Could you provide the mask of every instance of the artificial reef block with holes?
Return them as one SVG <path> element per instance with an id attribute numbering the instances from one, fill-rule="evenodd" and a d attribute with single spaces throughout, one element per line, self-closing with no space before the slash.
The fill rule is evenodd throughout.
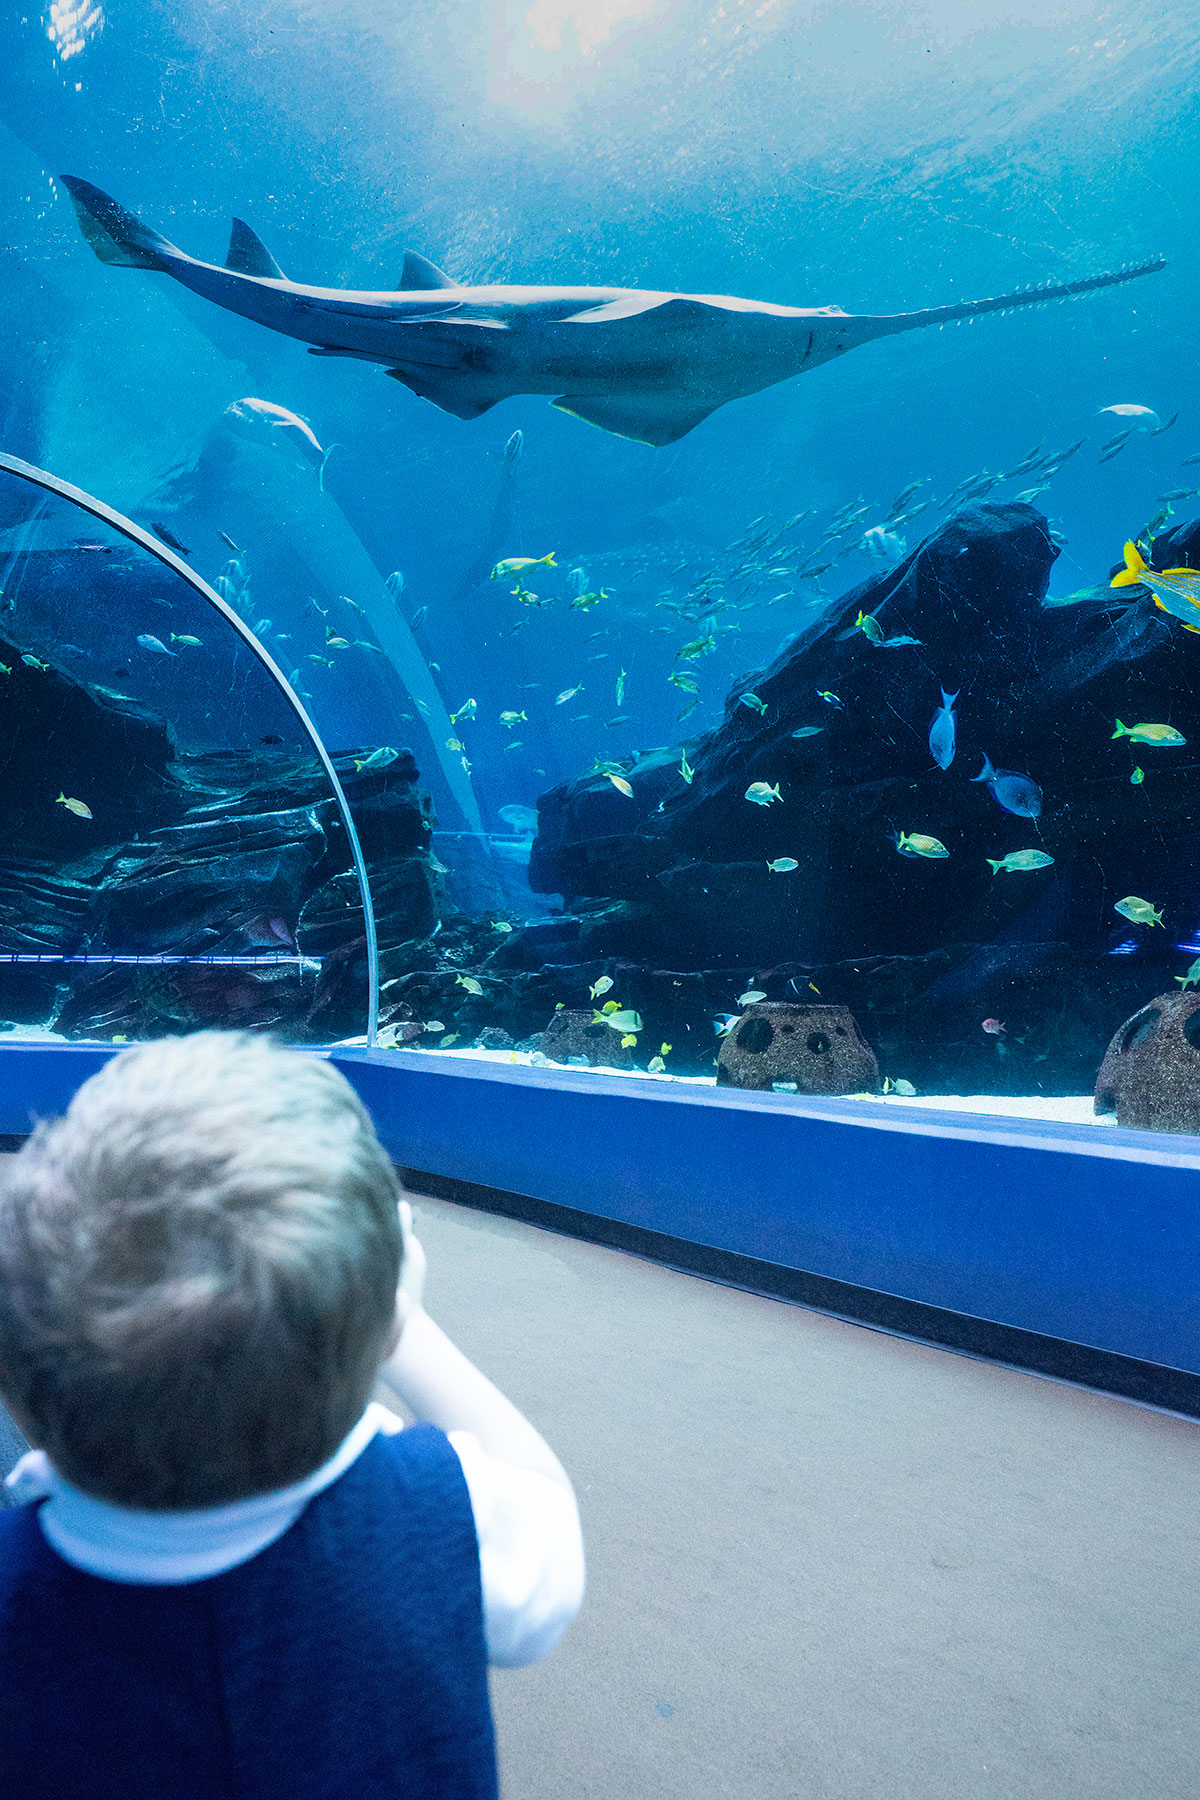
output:
<path id="1" fill-rule="evenodd" d="M 1123 1024 L 1112 1039 L 1096 1080 L 1094 1107 L 1097 1115 L 1115 1115 L 1119 1126 L 1200 1135 L 1200 993 L 1187 992 L 1158 995 Z"/>
<path id="2" fill-rule="evenodd" d="M 840 1095 L 879 1091 L 880 1079 L 876 1056 L 861 1036 L 853 1016 L 846 1007 L 831 1005 L 795 1005 L 785 1002 L 756 1002 L 748 1007 L 724 1038 L 718 1059 L 717 1084 L 767 1091 L 777 1084 L 794 1084 L 797 1092 L 813 1095 Z"/>

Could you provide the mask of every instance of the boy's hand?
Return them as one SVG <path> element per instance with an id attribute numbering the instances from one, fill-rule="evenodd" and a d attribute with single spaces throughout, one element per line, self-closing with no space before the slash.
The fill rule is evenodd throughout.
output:
<path id="1" fill-rule="evenodd" d="M 413 1230 L 413 1214 L 410 1202 L 403 1199 L 398 1205 L 403 1244 L 403 1255 L 400 1279 L 398 1287 L 396 1311 L 397 1323 L 401 1330 L 409 1317 L 422 1308 L 427 1263 L 425 1253 Z"/>

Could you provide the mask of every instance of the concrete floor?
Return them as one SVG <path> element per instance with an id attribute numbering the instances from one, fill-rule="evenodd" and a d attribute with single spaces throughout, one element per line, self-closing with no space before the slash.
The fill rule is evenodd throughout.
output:
<path id="1" fill-rule="evenodd" d="M 574 1478 L 583 1516 L 590 1571 L 585 1610 L 545 1663 L 493 1677 L 505 1793 L 518 1800 L 1032 1800 L 1194 1800 L 1200 1789 L 1200 1557 L 1197 1552 L 1200 1426 L 1136 1406 L 917 1345 L 438 1201 L 417 1200 L 418 1230 L 429 1256 L 428 1308 L 540 1427 Z"/>
<path id="2" fill-rule="evenodd" d="M 426 1303 L 446 1329 L 540 1426 L 576 1482 L 588 1548 L 589 1590 L 581 1616 L 544 1664 L 493 1676 L 505 1800 L 1194 1800 L 1200 1792 L 1200 1565 L 1196 1534 L 1200 1426 L 1134 1406 L 917 1345 L 438 1201 L 417 1199 L 418 1230 L 430 1259 Z"/>

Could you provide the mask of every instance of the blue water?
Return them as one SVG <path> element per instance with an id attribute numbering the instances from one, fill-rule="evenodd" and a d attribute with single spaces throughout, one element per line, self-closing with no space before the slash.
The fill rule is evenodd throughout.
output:
<path id="1" fill-rule="evenodd" d="M 1050 583 L 1055 596 L 1101 580 L 1166 490 L 1195 484 L 1181 460 L 1200 451 L 1196 360 L 1197 50 L 1194 6 L 1016 0 L 837 6 L 614 0 L 222 5 L 63 7 L 8 18 L 2 60 L 0 444 L 140 519 L 183 520 L 199 572 L 215 580 L 232 557 L 215 533 L 251 540 L 246 621 L 288 636 L 310 707 L 331 749 L 411 743 L 446 832 L 506 832 L 500 813 L 591 767 L 714 726 L 734 678 L 766 662 L 812 619 L 807 597 L 744 613 L 693 670 L 701 704 L 683 724 L 676 649 L 698 630 L 656 604 L 716 568 L 751 522 L 816 509 L 810 536 L 861 495 L 875 524 L 895 493 L 920 477 L 939 498 L 980 468 L 1008 468 L 1040 440 L 1049 451 L 1088 438 L 1038 501 L 1064 544 Z M 192 254 L 223 261 L 231 214 L 245 217 L 294 279 L 355 288 L 393 287 L 408 248 L 466 281 L 643 286 L 884 313 L 977 298 L 1165 256 L 1167 271 L 1075 301 L 888 340 L 719 410 L 679 442 L 659 450 L 609 435 L 523 396 L 463 423 L 364 364 L 307 357 L 302 346 L 203 303 L 160 275 L 103 267 L 84 245 L 58 173 L 90 179 Z M 457 726 L 470 776 L 394 665 L 353 647 L 329 669 L 302 660 L 323 648 L 325 609 L 396 570 L 404 577 L 397 606 L 449 712 L 474 697 L 478 716 Z M 502 584 L 467 579 L 489 539 L 512 433 L 523 433 L 504 554 L 557 555 L 546 608 L 522 608 Z M 222 437 L 222 413 L 247 394 L 292 408 L 330 451 L 323 475 L 284 446 Z M 1139 403 L 1178 423 L 1098 465 L 1113 403 Z M 820 586 L 832 598 L 871 571 L 852 547 Z M 570 569 L 609 592 L 592 611 L 571 610 Z"/>

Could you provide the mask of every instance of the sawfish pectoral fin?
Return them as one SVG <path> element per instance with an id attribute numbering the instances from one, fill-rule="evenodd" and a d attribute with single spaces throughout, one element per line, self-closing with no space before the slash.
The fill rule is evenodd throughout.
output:
<path id="1" fill-rule="evenodd" d="M 413 393 L 461 419 L 469 420 L 479 417 L 506 396 L 481 393 L 475 380 L 469 374 L 427 366 L 420 367 L 403 366 L 388 368 L 385 372 L 408 387 Z"/>
<path id="2" fill-rule="evenodd" d="M 657 447 L 677 441 L 705 419 L 723 400 L 702 397 L 686 392 L 615 394 L 599 396 L 562 396 L 552 402 L 556 408 L 614 434 Z"/>

